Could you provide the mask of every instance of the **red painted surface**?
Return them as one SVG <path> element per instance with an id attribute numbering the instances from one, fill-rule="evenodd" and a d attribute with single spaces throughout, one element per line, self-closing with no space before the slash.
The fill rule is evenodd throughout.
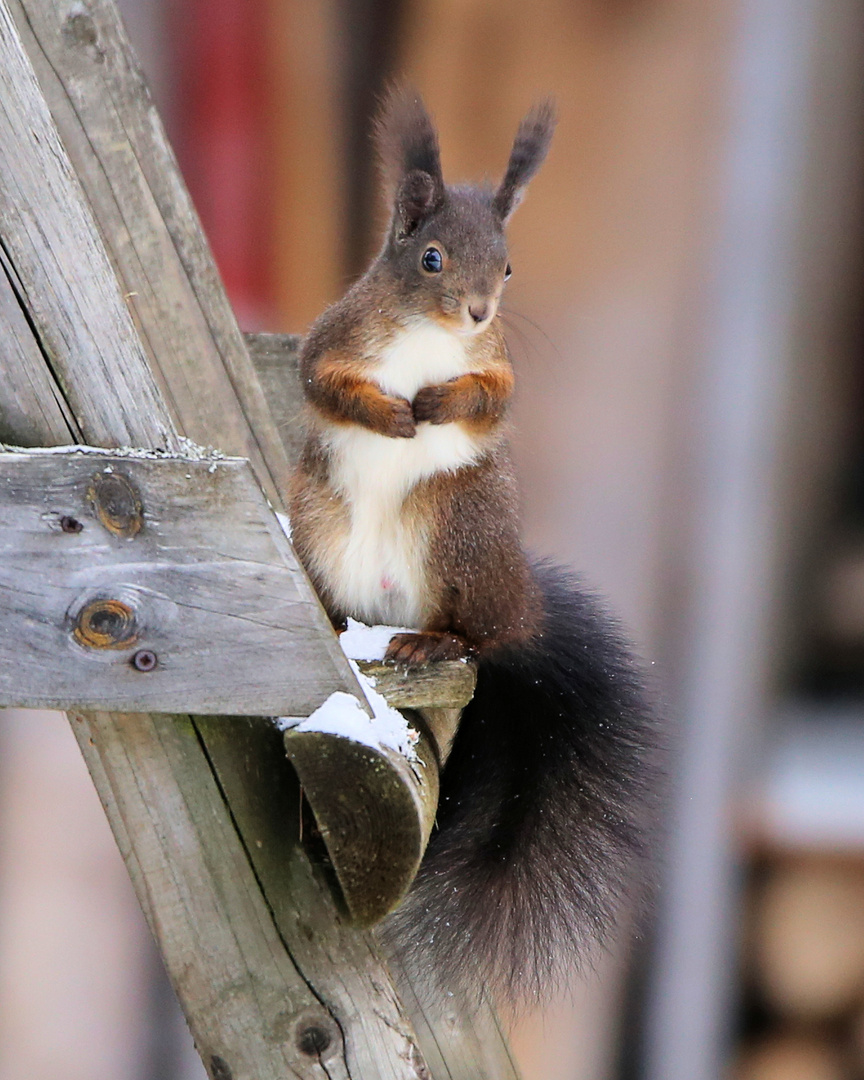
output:
<path id="1" fill-rule="evenodd" d="M 176 110 L 178 154 L 183 172 L 231 299 L 242 322 L 250 326 L 261 322 L 272 305 L 272 284 L 267 241 L 272 204 L 272 174 L 267 133 L 266 0 L 188 0 L 176 14 L 176 42 L 180 91 Z"/>

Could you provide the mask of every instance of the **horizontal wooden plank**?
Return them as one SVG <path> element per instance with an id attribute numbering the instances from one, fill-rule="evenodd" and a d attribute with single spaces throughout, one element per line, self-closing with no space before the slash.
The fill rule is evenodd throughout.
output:
<path id="1" fill-rule="evenodd" d="M 335 640 L 324 632 L 324 613 L 305 587 L 301 569 L 246 460 L 145 458 L 79 451 L 0 453 L 0 606 L 4 610 L 0 643 L 0 705 L 253 715 L 308 715 L 334 691 L 357 684 Z"/>

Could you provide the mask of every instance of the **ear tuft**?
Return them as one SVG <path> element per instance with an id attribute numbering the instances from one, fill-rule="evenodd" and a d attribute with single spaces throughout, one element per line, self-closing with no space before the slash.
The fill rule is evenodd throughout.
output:
<path id="1" fill-rule="evenodd" d="M 431 179 L 435 194 L 435 200 L 440 202 L 445 195 L 437 133 L 419 94 L 410 86 L 393 86 L 385 98 L 375 125 L 375 133 L 388 200 L 392 200 L 410 173 L 423 172 Z"/>
<path id="2" fill-rule="evenodd" d="M 516 134 L 506 173 L 493 199 L 493 209 L 503 222 L 507 221 L 519 203 L 529 182 L 538 171 L 547 154 L 556 123 L 556 112 L 553 100 L 547 99 L 536 104 L 523 119 Z"/>

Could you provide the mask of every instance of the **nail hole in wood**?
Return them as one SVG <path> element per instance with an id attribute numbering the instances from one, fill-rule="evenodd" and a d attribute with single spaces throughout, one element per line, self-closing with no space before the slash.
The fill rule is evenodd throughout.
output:
<path id="1" fill-rule="evenodd" d="M 67 515 L 62 515 L 59 522 L 61 530 L 65 533 L 70 534 L 76 534 L 81 532 L 84 527 L 80 521 L 74 517 Z"/>
<path id="2" fill-rule="evenodd" d="M 139 650 L 132 658 L 132 664 L 136 670 L 145 673 L 154 670 L 158 662 L 156 654 L 150 650 Z"/>
<path id="3" fill-rule="evenodd" d="M 211 1080 L 233 1080 L 233 1074 L 226 1061 L 221 1057 L 217 1055 L 212 1055 L 210 1061 L 210 1067 L 209 1069 Z"/>
<path id="4" fill-rule="evenodd" d="M 297 1047 L 304 1054 L 311 1057 L 320 1057 L 329 1047 L 332 1040 L 330 1034 L 323 1027 L 316 1025 L 307 1025 L 297 1032 Z"/>

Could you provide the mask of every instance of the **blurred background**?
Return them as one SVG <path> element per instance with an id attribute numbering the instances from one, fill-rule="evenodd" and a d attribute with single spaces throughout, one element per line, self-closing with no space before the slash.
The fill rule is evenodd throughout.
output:
<path id="1" fill-rule="evenodd" d="M 389 78 L 408 77 L 420 88 L 440 127 L 445 173 L 451 180 L 500 175 L 519 118 L 538 95 L 555 94 L 561 118 L 552 153 L 510 228 L 514 273 L 503 314 L 517 368 L 514 438 L 530 545 L 577 567 L 620 611 L 653 669 L 673 736 L 667 839 L 658 896 L 632 944 L 628 933 L 543 1014 L 513 1020 L 513 1044 L 526 1080 L 856 1080 L 864 1079 L 864 424 L 864 326 L 860 283 L 864 266 L 864 8 L 850 0 L 194 0 L 121 0 L 121 7 L 243 327 L 299 332 L 360 273 L 378 243 L 382 221 L 368 132 L 376 100 Z M 0 713 L 0 1080 L 200 1080 L 203 1076 L 73 739 L 57 713 Z"/>

